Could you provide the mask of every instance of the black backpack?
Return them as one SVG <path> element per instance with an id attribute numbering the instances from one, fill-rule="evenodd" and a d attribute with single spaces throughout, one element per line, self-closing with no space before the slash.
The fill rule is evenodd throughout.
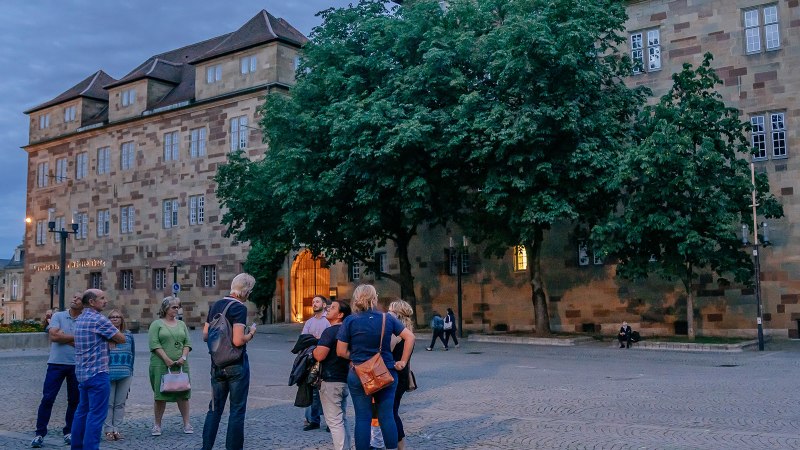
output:
<path id="1" fill-rule="evenodd" d="M 242 356 L 243 348 L 235 346 L 232 341 L 233 335 L 232 326 L 226 316 L 228 310 L 236 300 L 231 300 L 225 307 L 222 312 L 218 314 L 209 322 L 207 343 L 212 363 L 217 367 L 224 367 L 238 361 Z"/>

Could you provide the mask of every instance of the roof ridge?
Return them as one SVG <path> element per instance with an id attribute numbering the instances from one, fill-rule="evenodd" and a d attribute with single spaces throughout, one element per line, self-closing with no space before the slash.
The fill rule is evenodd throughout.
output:
<path id="1" fill-rule="evenodd" d="M 80 96 L 84 95 L 92 86 L 100 75 L 102 71 L 102 69 L 101 69 L 96 72 L 95 72 L 94 76 L 90 82 L 88 83 L 87 87 L 78 94 Z"/>
<path id="2" fill-rule="evenodd" d="M 145 72 L 145 75 L 150 75 L 155 69 L 158 63 L 159 59 L 160 58 L 156 57 L 153 60 L 153 62 L 150 69 Z"/>
<path id="3" fill-rule="evenodd" d="M 154 55 L 152 57 L 158 58 L 169 53 L 177 52 L 177 51 L 202 44 L 232 34 L 232 32 L 227 32 L 229 33 L 224 33 L 220 35 L 213 37 L 197 42 L 189 44 Z M 162 58 L 165 62 L 167 60 Z"/>
<path id="4" fill-rule="evenodd" d="M 269 13 L 264 9 L 262 9 L 262 13 L 265 17 L 266 24 L 269 30 L 269 31 L 273 36 L 278 37 L 278 36 L 274 31 L 272 26 L 271 21 L 269 18 Z"/>

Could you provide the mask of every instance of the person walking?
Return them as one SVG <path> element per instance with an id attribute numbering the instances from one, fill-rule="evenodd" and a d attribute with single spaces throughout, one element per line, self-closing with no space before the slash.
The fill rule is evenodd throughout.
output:
<path id="1" fill-rule="evenodd" d="M 83 310 L 75 323 L 74 335 L 75 355 L 75 371 L 79 386 L 80 398 L 73 422 L 71 433 L 71 449 L 76 450 L 99 450 L 101 432 L 108 410 L 110 390 L 109 365 L 109 341 L 119 344 L 126 344 L 126 337 L 113 325 L 109 319 L 101 314 L 107 304 L 106 294 L 100 289 L 89 289 L 82 295 Z"/>
<path id="2" fill-rule="evenodd" d="M 50 343 L 50 350 L 45 378 L 42 391 L 42 397 L 37 413 L 35 436 L 31 443 L 31 448 L 41 448 L 44 442 L 54 403 L 65 380 L 67 387 L 67 406 L 65 418 L 65 425 L 62 430 L 65 445 L 71 445 L 71 431 L 74 415 L 79 402 L 79 395 L 78 382 L 75 376 L 74 324 L 83 310 L 82 293 L 75 293 L 72 298 L 68 310 L 57 312 L 51 317 L 47 330 Z"/>
<path id="3" fill-rule="evenodd" d="M 444 346 L 445 351 L 449 350 L 447 342 L 444 339 L 444 322 L 442 318 L 438 312 L 434 311 L 433 316 L 431 320 L 432 338 L 430 346 L 425 349 L 428 351 L 432 351 L 434 347 L 436 339 L 437 339 L 437 336 Z"/>
<path id="4" fill-rule="evenodd" d="M 331 325 L 323 331 L 318 343 L 313 352 L 314 359 L 320 362 L 322 381 L 319 390 L 321 403 L 326 423 L 330 430 L 334 450 L 343 450 L 350 449 L 351 438 L 346 416 L 347 402 L 349 391 L 347 384 L 347 377 L 349 369 L 347 360 L 340 357 L 336 354 L 337 335 L 342 323 L 351 313 L 351 307 L 344 301 L 332 301 L 326 317 Z"/>
<path id="5" fill-rule="evenodd" d="M 402 420 L 399 415 L 399 408 L 401 400 L 405 392 L 409 391 L 410 367 L 410 358 L 413 353 L 413 340 L 411 345 L 411 351 L 408 356 L 407 363 L 402 369 L 397 371 L 398 379 L 397 387 L 395 391 L 393 410 L 394 418 L 397 430 L 398 440 L 398 450 L 403 450 L 405 447 L 405 434 Z M 403 300 L 398 299 L 391 303 L 388 310 L 390 314 L 397 318 L 407 330 L 413 334 L 413 319 L 412 321 L 413 310 L 410 304 Z M 399 361 L 403 359 L 407 342 L 400 337 L 392 336 L 391 343 L 392 351 L 392 355 L 395 361 Z"/>
<path id="6" fill-rule="evenodd" d="M 216 367 L 212 361 L 211 374 L 212 397 L 203 427 L 203 450 L 213 450 L 226 399 L 230 396 L 230 410 L 226 438 L 226 450 L 241 450 L 244 446 L 244 423 L 250 380 L 250 367 L 245 345 L 252 340 L 256 333 L 256 323 L 246 330 L 247 310 L 245 304 L 255 285 L 254 277 L 246 273 L 240 273 L 232 280 L 229 296 L 215 302 L 211 307 L 203 332 L 203 340 L 208 341 L 209 323 L 230 305 L 225 316 L 232 327 L 232 342 L 234 346 L 243 348 L 241 358 L 224 367 Z"/>
<path id="7" fill-rule="evenodd" d="M 135 344 L 132 334 L 127 329 L 124 316 L 120 310 L 116 309 L 110 311 L 108 318 L 115 327 L 125 335 L 126 343 L 118 344 L 114 342 L 109 342 L 109 365 L 110 393 L 108 407 L 108 412 L 104 427 L 106 441 L 120 441 L 125 438 L 118 430 L 123 421 L 125 412 L 125 406 L 132 381 L 135 356 Z"/>
<path id="8" fill-rule="evenodd" d="M 453 312 L 452 308 L 447 308 L 447 313 L 443 321 L 443 327 L 445 338 L 444 345 L 445 343 L 445 348 L 448 348 L 450 338 L 452 337 L 455 347 L 459 349 L 459 345 L 457 337 L 457 329 L 454 312 Z"/>
<path id="9" fill-rule="evenodd" d="M 348 386 L 353 402 L 355 413 L 355 440 L 356 450 L 368 450 L 370 443 L 370 425 L 372 418 L 372 400 L 374 399 L 378 409 L 378 416 L 383 437 L 387 449 L 392 450 L 397 448 L 397 431 L 393 411 L 394 398 L 397 385 L 397 370 L 402 370 L 407 366 L 414 343 L 415 336 L 401 322 L 391 315 L 379 313 L 375 309 L 377 302 L 377 293 L 372 285 L 365 284 L 357 287 L 353 292 L 352 307 L 354 313 L 345 319 L 337 335 L 337 356 L 351 360 L 352 364 L 362 364 L 379 352 L 385 364 L 394 378 L 394 382 L 371 395 L 365 393 L 360 379 L 352 367 L 348 374 Z M 399 336 L 407 342 L 400 360 L 395 361 L 390 350 L 391 335 Z"/>
<path id="10" fill-rule="evenodd" d="M 163 299 L 158 314 L 160 318 L 150 325 L 148 334 L 149 346 L 151 352 L 149 374 L 152 389 L 154 393 L 154 424 L 151 431 L 151 436 L 160 436 L 162 432 L 162 420 L 166 407 L 166 402 L 176 402 L 183 421 L 183 432 L 191 435 L 194 431 L 190 423 L 189 408 L 189 400 L 191 396 L 191 390 L 180 392 L 163 393 L 160 391 L 161 377 L 170 370 L 181 368 L 184 373 L 190 374 L 188 355 L 192 348 L 189 338 L 188 329 L 184 322 L 178 320 L 177 315 L 180 308 L 180 300 L 176 297 L 170 296 Z"/>
<path id="11" fill-rule="evenodd" d="M 306 321 L 301 334 L 312 334 L 318 341 L 324 330 L 330 327 L 330 323 L 325 316 L 325 311 L 328 300 L 323 296 L 317 295 L 312 300 L 312 308 L 314 315 Z M 320 416 L 322 412 L 319 389 L 315 387 L 312 390 L 312 404 L 305 408 L 305 421 L 303 430 L 308 431 L 320 428 Z"/>

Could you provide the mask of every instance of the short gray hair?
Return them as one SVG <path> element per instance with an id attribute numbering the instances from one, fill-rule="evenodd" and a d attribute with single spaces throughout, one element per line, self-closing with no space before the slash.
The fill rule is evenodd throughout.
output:
<path id="1" fill-rule="evenodd" d="M 231 283 L 230 293 L 236 295 L 241 298 L 247 298 L 251 293 L 254 287 L 256 282 L 255 278 L 251 275 L 247 273 L 240 273 L 234 277 Z"/>
<path id="2" fill-rule="evenodd" d="M 166 317 L 166 313 L 170 306 L 173 301 L 177 301 L 180 306 L 180 298 L 173 296 L 168 296 L 163 299 L 159 310 L 158 315 L 161 319 L 162 318 Z"/>

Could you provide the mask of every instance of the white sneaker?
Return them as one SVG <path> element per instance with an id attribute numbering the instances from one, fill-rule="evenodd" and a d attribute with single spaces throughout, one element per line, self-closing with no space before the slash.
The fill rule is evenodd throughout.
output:
<path id="1" fill-rule="evenodd" d="M 152 436 L 161 436 L 162 433 L 161 428 L 160 426 L 156 425 L 155 424 L 152 428 L 151 433 Z"/>

